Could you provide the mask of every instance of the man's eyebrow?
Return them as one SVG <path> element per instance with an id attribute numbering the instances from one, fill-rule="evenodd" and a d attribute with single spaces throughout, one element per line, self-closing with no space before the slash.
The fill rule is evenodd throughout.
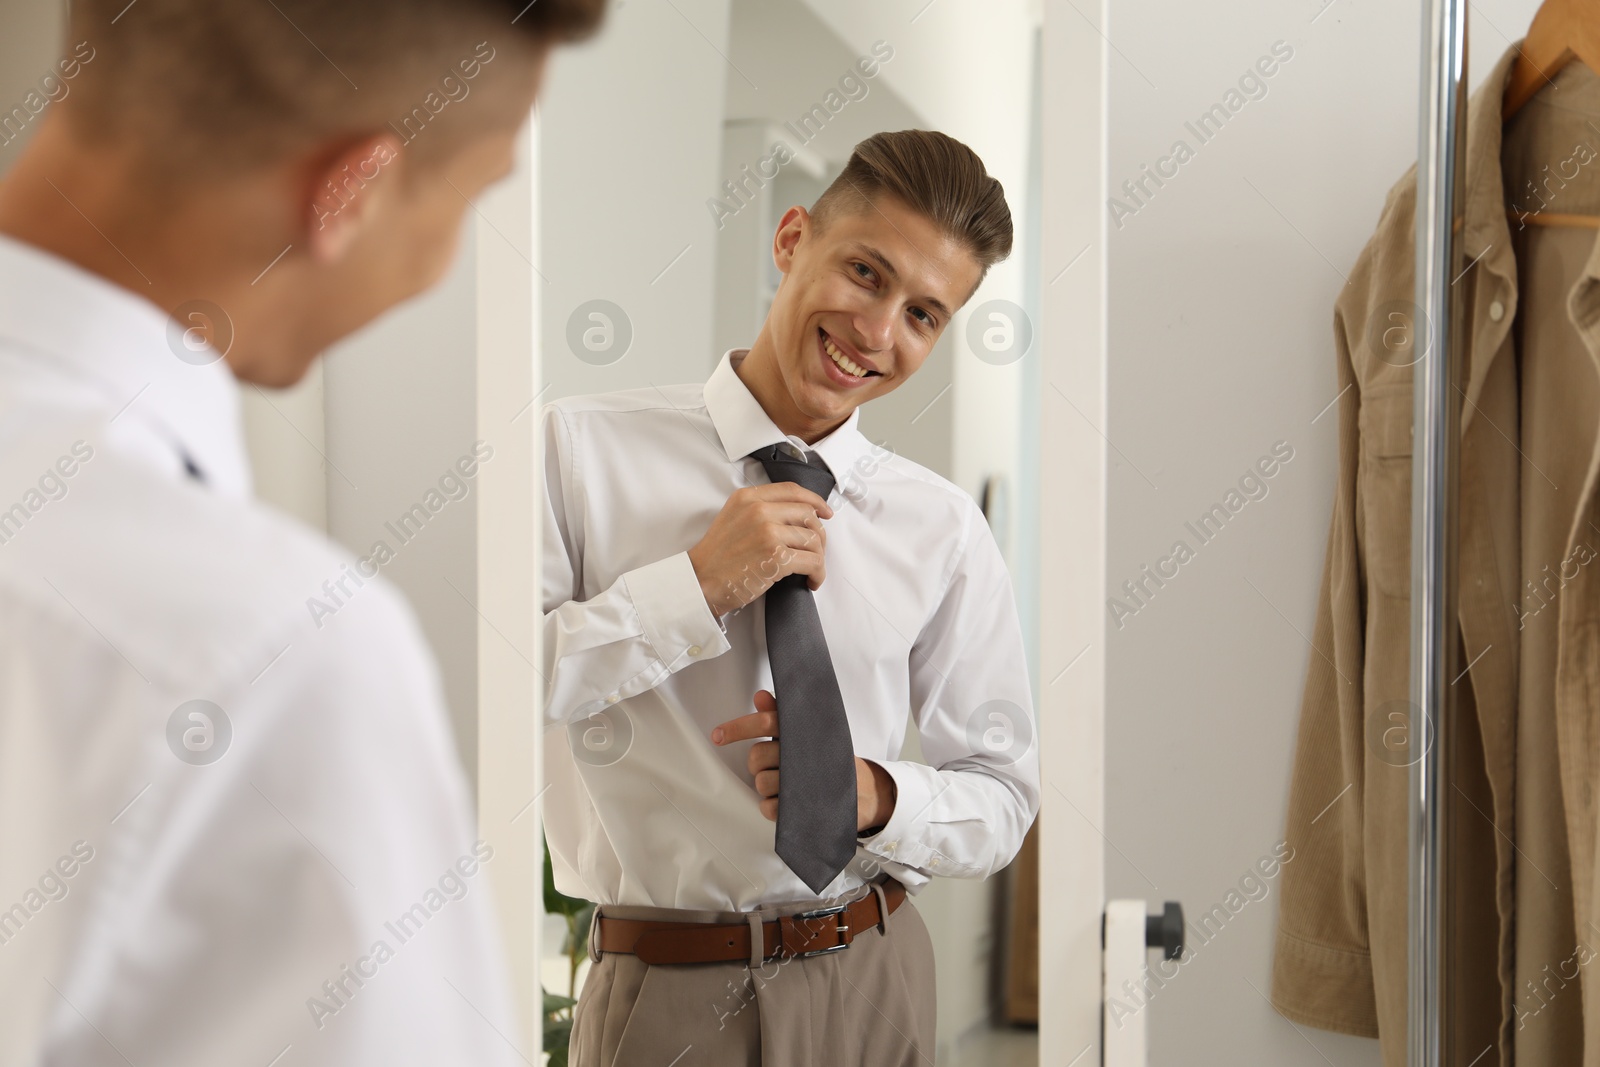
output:
<path id="1" fill-rule="evenodd" d="M 884 254 L 874 247 L 858 243 L 854 248 L 861 254 L 877 263 L 892 280 L 899 281 L 900 277 L 899 272 Z M 928 304 L 942 317 L 947 321 L 953 317 L 953 313 L 938 297 L 928 296 L 923 301 Z"/>

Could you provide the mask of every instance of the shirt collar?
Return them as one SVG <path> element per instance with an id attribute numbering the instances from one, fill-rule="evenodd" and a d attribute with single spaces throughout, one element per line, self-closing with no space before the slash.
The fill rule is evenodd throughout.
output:
<path id="1" fill-rule="evenodd" d="M 1506 210 L 1501 157 L 1503 124 L 1502 113 L 1505 87 L 1522 43 L 1518 40 L 1506 50 L 1477 89 L 1469 96 L 1465 154 L 1465 182 L 1461 243 L 1466 267 L 1462 274 L 1472 273 L 1474 290 L 1465 395 L 1466 403 L 1459 428 L 1463 435 L 1477 412 L 1476 404 L 1491 366 L 1517 313 L 1517 269 Z"/>
<path id="2" fill-rule="evenodd" d="M 1520 48 L 1520 40 L 1506 50 L 1469 100 L 1467 125 L 1464 248 L 1468 263 L 1489 252 L 1482 261 L 1484 266 L 1514 281 L 1515 270 L 1506 211 L 1501 161 L 1502 135 L 1502 113 L 1505 85 Z"/>
<path id="3" fill-rule="evenodd" d="M 817 442 L 808 444 L 799 437 L 785 434 L 772 420 L 736 372 L 736 368 L 748 353 L 749 348 L 734 348 L 725 352 L 705 384 L 704 398 L 707 409 L 728 460 L 736 464 L 758 448 L 787 441 L 799 448 L 814 451 L 823 459 L 838 484 L 858 481 L 847 477 L 847 472 L 869 448 L 869 443 L 859 430 L 860 407 L 855 408 L 843 423 Z"/>
<path id="4" fill-rule="evenodd" d="M 39 248 L 0 233 L 0 340 L 14 344 L 22 353 L 102 392 L 119 422 L 132 418 L 163 438 L 173 448 L 173 473 L 183 478 L 185 455 L 201 470 L 208 489 L 226 496 L 250 496 L 251 476 L 242 434 L 238 384 L 221 356 L 201 365 L 178 358 L 173 347 L 183 328 L 152 302 Z"/>

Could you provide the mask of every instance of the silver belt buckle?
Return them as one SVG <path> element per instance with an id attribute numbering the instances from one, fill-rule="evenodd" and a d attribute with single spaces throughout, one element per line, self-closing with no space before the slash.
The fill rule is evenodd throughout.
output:
<path id="1" fill-rule="evenodd" d="M 834 952 L 850 947 L 844 936 L 850 929 L 847 922 L 837 922 L 835 928 L 839 936 L 839 944 L 819 949 L 798 953 L 797 958 L 811 957 Z M 837 905 L 796 913 L 791 920 L 807 920 L 825 917 L 831 915 L 843 915 L 848 905 L 843 902 Z"/>

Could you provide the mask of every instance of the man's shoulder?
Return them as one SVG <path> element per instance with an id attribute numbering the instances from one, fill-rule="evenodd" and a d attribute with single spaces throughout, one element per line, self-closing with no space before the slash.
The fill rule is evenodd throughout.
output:
<path id="1" fill-rule="evenodd" d="M 74 628 L 89 627 L 146 678 L 205 689 L 224 688 L 262 672 L 287 645 L 322 628 L 326 620 L 359 600 L 368 626 L 387 617 L 404 627 L 404 601 L 381 577 L 367 576 L 353 556 L 317 532 L 255 500 L 220 497 L 195 484 L 178 481 L 103 446 L 65 482 L 66 491 L 34 513 L 0 545 L 0 596 L 13 620 L 39 619 Z"/>
<path id="2" fill-rule="evenodd" d="M 677 384 L 645 386 L 608 392 L 577 394 L 546 402 L 545 411 L 559 410 L 569 423 L 591 415 L 601 416 L 656 412 L 664 413 L 705 410 L 704 383 L 682 383 Z"/>
<path id="3" fill-rule="evenodd" d="M 982 511 L 970 493 L 943 475 L 880 444 L 872 443 L 851 469 L 869 484 L 875 476 L 874 467 L 892 477 L 899 491 L 916 504 L 916 511 L 924 518 L 941 517 L 965 521 L 974 511 Z"/>
<path id="4" fill-rule="evenodd" d="M 844 472 L 835 472 L 836 481 L 847 502 L 861 508 L 873 527 L 899 547 L 924 560 L 942 560 L 942 573 L 950 574 L 974 553 L 999 552 L 981 508 L 970 493 L 945 476 L 882 445 L 872 444 Z"/>

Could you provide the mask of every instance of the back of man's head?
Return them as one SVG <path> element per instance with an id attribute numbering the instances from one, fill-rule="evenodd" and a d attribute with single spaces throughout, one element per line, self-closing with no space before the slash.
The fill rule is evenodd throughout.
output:
<path id="1" fill-rule="evenodd" d="M 151 171 L 168 185 L 270 160 L 338 135 L 391 127 L 415 145 L 422 160 L 437 158 L 476 130 L 507 117 L 482 103 L 428 129 L 432 119 L 473 92 L 475 79 L 493 80 L 493 59 L 512 52 L 512 62 L 541 54 L 549 45 L 585 37 L 599 27 L 605 0 L 178 0 L 76 0 L 72 7 L 69 41 L 87 41 L 96 58 L 82 68 L 70 114 L 79 135 L 106 146 L 146 145 Z"/>
<path id="2" fill-rule="evenodd" d="M 0 232 L 44 249 L 145 297 L 217 346 L 217 339 L 177 310 L 203 301 L 228 321 L 226 359 L 237 377 L 265 386 L 293 384 L 325 348 L 441 278 L 454 256 L 462 219 L 479 193 L 515 167 L 515 142 L 533 107 L 551 46 L 591 35 L 602 21 L 606 0 L 75 0 L 68 26 L 76 65 L 73 92 L 52 109 L 0 189 Z"/>

